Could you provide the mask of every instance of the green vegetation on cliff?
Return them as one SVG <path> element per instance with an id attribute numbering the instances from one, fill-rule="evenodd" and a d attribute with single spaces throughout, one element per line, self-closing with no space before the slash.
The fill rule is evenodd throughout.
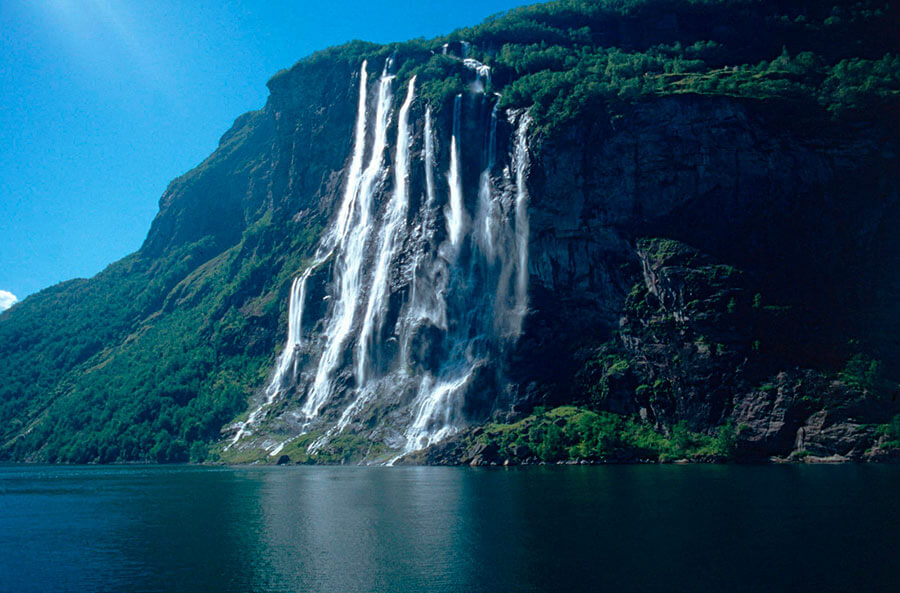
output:
<path id="1" fill-rule="evenodd" d="M 562 406 L 548 411 L 540 407 L 526 418 L 511 424 L 488 424 L 471 437 L 472 443 L 483 457 L 480 461 L 492 461 L 484 458 L 485 452 L 492 458 L 517 462 L 536 460 L 547 462 L 586 460 L 607 462 L 644 460 L 657 461 L 670 461 L 680 459 L 728 459 L 734 452 L 736 429 L 732 423 L 721 426 L 714 436 L 691 431 L 683 421 L 664 431 L 656 430 L 638 418 L 568 406 Z"/>
<path id="2" fill-rule="evenodd" d="M 791 306 L 771 304 L 757 289 L 751 274 L 717 262 L 697 250 L 672 239 L 646 238 L 637 241 L 643 274 L 625 299 L 620 327 L 613 337 L 591 351 L 578 374 L 576 401 L 600 413 L 619 412 L 617 435 L 633 435 L 636 428 L 652 432 L 701 431 L 695 442 L 702 447 L 716 436 L 727 440 L 729 447 L 700 453 L 753 459 L 774 454 L 789 455 L 795 444 L 793 433 L 806 421 L 805 438 L 825 449 L 842 439 L 843 453 L 859 458 L 875 449 L 895 449 L 899 414 L 875 431 L 868 423 L 886 423 L 900 408 L 897 374 L 885 374 L 883 364 L 861 349 L 873 344 L 806 330 L 802 312 Z M 827 359 L 816 360 L 808 343 L 844 352 L 846 363 L 841 367 L 828 366 Z M 790 360 L 803 361 L 808 368 L 785 368 Z M 780 425 L 776 430 L 769 425 L 773 416 Z"/>
<path id="3" fill-rule="evenodd" d="M 501 89 L 506 105 L 535 105 L 537 115 L 545 126 L 552 127 L 588 112 L 647 96 L 686 93 L 694 93 L 802 103 L 840 117 L 879 109 L 885 118 L 896 117 L 900 90 L 900 55 L 894 29 L 898 20 L 897 9 L 887 2 L 834 3 L 816 2 L 675 1 L 589 2 L 575 0 L 518 9 L 481 26 L 456 33 L 456 37 L 472 40 L 478 48 L 497 48 L 479 54 L 496 69 L 495 81 L 509 83 Z"/>
<path id="4" fill-rule="evenodd" d="M 0 360 L 5 375 L 15 379 L 0 386 L 5 440 L 2 451 L 7 458 L 77 463 L 146 460 L 161 462 L 204 461 L 207 457 L 208 444 L 218 440 L 220 428 L 243 410 L 255 388 L 265 382 L 272 356 L 266 334 L 273 332 L 272 324 L 283 318 L 284 285 L 289 285 L 289 269 L 299 265 L 316 231 L 294 238 L 274 252 L 270 243 L 285 236 L 282 226 L 266 218 L 247 231 L 238 245 L 196 267 L 191 259 L 203 246 L 192 245 L 152 262 L 146 272 L 147 260 L 134 256 L 115 264 L 91 281 L 72 281 L 76 286 L 97 289 L 73 293 L 83 298 L 72 301 L 66 283 L 37 295 L 0 322 L 0 332 L 23 337 L 48 335 L 46 326 L 60 330 L 36 365 L 26 356 L 32 351 L 19 341 L 8 349 L 10 356 Z M 294 262 L 275 262 L 280 253 L 293 254 Z M 82 326 L 67 327 L 74 311 L 81 322 Z M 30 307 L 39 307 L 44 316 L 31 315 Z M 166 281 L 165 269 L 176 281 Z"/>
<path id="5" fill-rule="evenodd" d="M 900 12 L 887 0 L 833 2 L 756 0 L 561 0 L 515 9 L 488 19 L 485 23 L 433 40 L 419 40 L 382 46 L 357 42 L 318 53 L 299 65 L 325 60 L 345 60 L 356 63 L 367 57 L 375 64 L 393 54 L 404 64 L 399 73 L 401 80 L 417 73 L 421 86 L 420 94 L 440 109 L 465 88 L 464 81 L 471 78 L 456 55 L 462 54 L 461 42 L 472 44 L 466 54 L 492 67 L 490 90 L 501 93 L 503 107 L 533 107 L 539 128 L 546 132 L 577 118 L 619 110 L 640 98 L 689 93 L 789 103 L 784 110 L 813 110 L 805 116 L 823 115 L 838 118 L 875 117 L 896 126 L 900 103 L 900 45 L 895 34 Z M 445 55 L 444 44 L 451 44 Z"/>

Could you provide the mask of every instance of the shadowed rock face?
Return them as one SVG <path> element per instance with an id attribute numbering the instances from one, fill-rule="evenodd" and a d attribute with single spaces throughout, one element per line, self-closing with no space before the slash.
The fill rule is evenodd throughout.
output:
<path id="1" fill-rule="evenodd" d="M 605 121 L 591 122 L 544 142 L 532 174 L 532 273 L 534 294 L 546 291 L 554 298 L 583 298 L 596 304 L 590 310 L 598 326 L 616 327 L 624 295 L 633 283 L 633 273 L 623 274 L 623 263 L 639 268 L 635 238 L 656 236 L 676 239 L 718 260 L 753 274 L 757 287 L 773 300 L 802 305 L 807 315 L 830 319 L 830 325 L 870 326 L 879 298 L 858 281 L 861 273 L 884 282 L 885 274 L 871 261 L 873 253 L 896 254 L 896 244 L 881 233 L 897 216 L 897 164 L 896 137 L 878 141 L 879 131 L 867 127 L 838 129 L 808 128 L 798 122 L 786 127 L 782 117 L 767 116 L 765 104 L 688 96 L 641 103 L 630 113 Z"/>
<path id="2" fill-rule="evenodd" d="M 862 329 L 871 327 L 880 300 L 860 279 L 884 282 L 887 275 L 873 261 L 872 255 L 896 255 L 897 244 L 882 233 L 897 217 L 897 139 L 877 140 L 877 129 L 809 129 L 799 124 L 784 128 L 784 122 L 766 115 L 766 105 L 686 96 L 639 104 L 630 114 L 570 131 L 566 137 L 547 139 L 532 177 L 532 274 L 535 292 L 545 290 L 557 297 L 581 297 L 597 303 L 593 310 L 598 322 L 612 328 L 618 319 L 622 298 L 634 282 L 622 277 L 622 263 L 638 264 L 633 240 L 642 236 L 672 238 L 754 275 L 758 289 L 775 301 L 801 305 L 815 321 Z M 883 316 L 877 324 L 895 322 Z M 814 351 L 815 358 L 828 356 Z"/>
<path id="3" fill-rule="evenodd" d="M 222 137 L 218 149 L 198 167 L 173 181 L 160 199 L 160 209 L 141 251 L 145 255 L 155 256 L 184 244 L 210 237 L 215 238 L 217 247 L 224 249 L 238 242 L 243 231 L 269 209 L 287 217 L 311 209 L 328 214 L 352 139 L 355 89 L 349 84 L 354 67 L 342 61 L 323 61 L 315 64 L 301 64 L 269 81 L 271 94 L 264 109 L 242 115 Z"/>
<path id="4" fill-rule="evenodd" d="M 742 442 L 748 456 L 785 455 L 811 439 L 796 436 L 817 408 L 783 385 L 786 376 L 809 375 L 807 399 L 836 388 L 810 368 L 832 369 L 848 357 L 847 336 L 864 336 L 888 368 L 896 368 L 898 349 L 888 338 L 898 322 L 885 289 L 898 283 L 897 272 L 877 266 L 877 260 L 898 257 L 898 242 L 886 231 L 898 221 L 898 155 L 895 135 L 864 124 L 831 124 L 828 119 L 754 101 L 686 95 L 638 102 L 626 110 L 559 129 L 549 137 L 530 138 L 528 277 L 529 313 L 515 347 L 475 374 L 462 408 L 469 423 L 514 416 L 536 405 L 588 400 L 588 386 L 601 378 L 584 365 L 599 351 L 620 353 L 637 361 L 628 373 L 606 377 L 610 388 L 600 407 L 622 413 L 638 413 L 664 427 L 685 420 L 694 430 L 710 431 L 730 419 L 747 426 Z M 276 79 L 267 114 L 277 132 L 266 184 L 275 209 L 299 219 L 314 216 L 326 220 L 336 210 L 351 146 L 354 93 L 352 72 L 335 70 L 324 74 L 328 91 L 313 95 L 293 94 L 299 83 Z M 434 120 L 437 201 L 446 203 L 453 111 L 445 108 Z M 398 401 L 380 397 L 352 428 L 369 438 L 391 439 Z M 415 258 L 415 243 L 406 241 L 391 272 L 388 320 L 394 324 L 410 292 L 408 263 Z M 463 146 L 484 145 L 490 110 L 484 99 L 466 95 L 461 136 Z M 306 324 L 316 333 L 329 310 L 320 300 L 328 295 L 331 270 L 312 275 Z M 462 156 L 462 179 L 468 212 L 474 213 L 483 152 L 468 150 Z M 411 342 L 424 369 L 438 366 L 443 355 L 434 328 L 421 327 Z M 419 224 L 426 189 L 424 170 L 414 163 L 409 173 L 410 225 Z M 424 107 L 414 102 L 410 118 L 412 153 L 420 154 L 424 146 Z M 496 132 L 500 168 L 509 163 L 514 129 L 502 119 Z M 354 383 L 349 367 L 334 373 L 337 391 L 351 390 Z M 322 414 L 336 418 L 349 396 L 340 396 Z M 392 188 L 389 178 L 374 207 L 383 209 Z M 441 212 L 433 242 L 447 239 Z M 300 404 L 306 395 L 302 384 L 287 399 Z M 303 431 L 302 425 L 286 420 L 278 431 Z M 396 131 L 388 132 L 388 161 L 396 145 Z M 391 359 L 395 345 L 386 345 L 381 359 Z M 776 391 L 758 389 L 763 382 L 775 383 Z M 820 431 L 813 422 L 804 434 Z M 871 443 L 868 432 L 857 437 Z"/>
<path id="5" fill-rule="evenodd" d="M 760 103 L 686 96 L 646 102 L 607 121 L 593 121 L 543 142 L 531 176 L 531 313 L 517 355 L 517 376 L 541 402 L 555 404 L 582 398 L 598 380 L 609 383 L 601 407 L 616 412 L 639 412 L 665 426 L 683 420 L 696 430 L 708 430 L 730 418 L 747 428 L 740 441 L 750 456 L 787 455 L 793 450 L 860 456 L 876 439 L 838 413 L 806 419 L 826 399 L 849 402 L 862 396 L 811 371 L 791 370 L 797 367 L 834 368 L 848 357 L 848 339 L 862 336 L 894 374 L 899 353 L 891 333 L 897 329 L 896 309 L 884 292 L 899 281 L 895 268 L 878 263 L 898 259 L 898 241 L 885 232 L 899 221 L 897 136 L 865 125 L 839 127 L 804 119 L 770 115 L 771 107 Z M 595 352 L 593 345 L 610 340 L 599 352 L 615 352 L 631 361 L 631 370 L 606 376 L 583 365 Z M 891 404 L 861 415 L 879 423 L 890 417 Z M 787 388 L 788 377 L 807 377 L 803 389 Z M 761 382 L 776 384 L 775 390 L 758 391 Z M 563 355 L 560 344 L 571 345 Z"/>

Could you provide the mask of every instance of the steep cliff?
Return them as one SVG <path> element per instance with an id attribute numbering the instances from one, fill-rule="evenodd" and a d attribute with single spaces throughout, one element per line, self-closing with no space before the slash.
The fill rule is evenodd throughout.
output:
<path id="1" fill-rule="evenodd" d="M 546 140 L 531 175 L 531 310 L 517 354 L 514 379 L 527 386 L 528 405 L 557 406 L 575 402 L 589 409 L 637 418 L 673 439 L 679 429 L 698 438 L 696 447 L 651 443 L 620 425 L 617 444 L 599 441 L 587 449 L 582 445 L 608 428 L 583 429 L 576 424 L 594 421 L 566 413 L 548 418 L 541 411 L 522 422 L 472 429 L 412 459 L 437 463 L 495 463 L 584 458 L 614 460 L 689 456 L 706 448 L 705 458 L 763 459 L 768 457 L 878 459 L 890 457 L 888 424 L 897 411 L 896 307 L 882 290 L 898 281 L 895 271 L 883 263 L 898 258 L 898 242 L 885 231 L 899 222 L 897 136 L 863 123 L 811 122 L 798 112 L 791 123 L 771 103 L 682 95 L 639 102 L 608 120 L 566 129 Z M 546 426 L 560 425 L 560 448 L 550 452 Z M 702 436 L 727 432 L 724 446 L 716 449 Z"/>
<path id="2" fill-rule="evenodd" d="M 58 461 L 197 460 L 220 456 L 232 461 L 383 461 L 431 445 L 406 459 L 444 462 L 659 458 L 663 441 L 719 442 L 715 455 L 886 457 L 895 443 L 900 350 L 895 303 L 899 173 L 897 12 L 888 3 L 595 3 L 564 1 L 522 9 L 444 38 L 383 46 L 358 42 L 316 54 L 272 78 L 266 107 L 238 118 L 209 159 L 169 185 L 143 248 L 95 277 L 54 286 L 0 314 L 2 455 L 9 459 Z M 339 227 L 342 206 L 351 194 L 348 225 L 362 216 L 361 195 L 371 200 L 371 225 L 358 226 L 361 250 L 357 267 L 348 269 L 353 234 Z M 581 428 L 600 418 L 612 432 L 642 436 L 589 446 Z M 547 414 L 544 409 L 569 404 L 584 412 Z M 376 121 L 381 91 L 385 121 L 381 142 Z M 343 302 L 359 311 L 340 327 Z M 669 457 L 703 449 L 699 446 L 666 449 Z M 457 214 L 466 231 L 457 242 L 452 221 Z M 365 177 L 379 141 L 384 155 Z M 389 231 L 390 212 L 398 212 L 399 232 Z"/>

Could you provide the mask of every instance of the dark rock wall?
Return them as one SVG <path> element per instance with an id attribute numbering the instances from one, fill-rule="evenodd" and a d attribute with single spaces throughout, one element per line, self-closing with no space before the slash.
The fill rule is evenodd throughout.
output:
<path id="1" fill-rule="evenodd" d="M 613 412 L 639 412 L 664 425 L 685 419 L 694 429 L 708 430 L 732 417 L 759 432 L 746 440 L 759 452 L 788 454 L 795 446 L 826 451 L 839 437 L 811 437 L 824 431 L 810 407 L 786 405 L 791 391 L 779 385 L 777 398 L 753 390 L 759 383 L 800 366 L 834 373 L 860 343 L 884 363 L 885 373 L 896 376 L 900 359 L 896 340 L 897 308 L 887 295 L 899 280 L 896 268 L 883 263 L 898 260 L 898 241 L 884 230 L 897 227 L 900 172 L 896 134 L 864 124 L 835 125 L 820 114 L 801 113 L 787 105 L 686 95 L 643 102 L 606 120 L 584 121 L 533 147 L 537 154 L 528 186 L 531 194 L 531 312 L 518 354 L 516 372 L 526 395 L 536 402 L 552 404 L 587 398 L 586 389 L 600 377 L 579 372 L 602 344 L 611 340 L 632 363 L 632 371 L 612 378 L 611 394 L 602 405 Z M 629 307 L 626 296 L 637 285 L 653 313 Z M 666 395 L 649 402 L 646 387 L 664 380 Z M 667 247 L 658 242 L 641 248 L 643 236 L 675 241 Z M 820 378 L 815 397 L 837 388 Z M 845 455 L 853 448 L 834 445 Z"/>

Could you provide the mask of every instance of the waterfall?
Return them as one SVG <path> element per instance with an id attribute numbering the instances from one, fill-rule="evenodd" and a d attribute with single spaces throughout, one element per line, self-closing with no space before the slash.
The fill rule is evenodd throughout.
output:
<path id="1" fill-rule="evenodd" d="M 464 94 L 454 96 L 449 145 L 443 164 L 438 157 L 441 138 L 430 107 L 423 105 L 421 126 L 416 126 L 416 77 L 410 78 L 396 116 L 396 142 L 389 151 L 388 136 L 394 117 L 392 59 L 386 61 L 371 102 L 367 96 L 367 64 L 361 65 L 354 142 L 339 205 L 310 262 L 291 285 L 286 346 L 278 358 L 262 402 L 239 427 L 229 446 L 251 438 L 273 456 L 302 434 L 311 433 L 307 453 L 317 452 L 347 431 L 384 443 L 393 455 L 401 455 L 443 440 L 464 427 L 474 416 L 483 420 L 493 409 L 492 395 L 505 390 L 505 362 L 520 333 L 528 302 L 528 130 L 531 120 L 525 111 L 512 112 L 501 122 L 498 96 L 481 95 L 464 109 Z M 330 270 L 325 287 L 329 301 L 318 331 L 303 335 L 302 322 L 308 282 L 322 278 L 326 263 Z M 491 69 L 465 56 L 464 66 L 476 71 L 476 82 L 487 80 Z M 467 167 L 478 162 L 477 192 L 464 188 Z M 263 421 L 277 440 L 253 428 Z M 436 173 L 446 174 L 447 186 L 436 186 Z M 466 190 L 471 197 L 472 219 L 467 212 Z M 280 400 L 279 416 L 268 412 Z M 502 122 L 511 133 L 497 133 Z M 373 110 L 374 123 L 366 121 Z"/>
<path id="2" fill-rule="evenodd" d="M 475 79 L 471 86 L 472 91 L 476 93 L 483 93 L 486 89 L 491 80 L 491 68 L 475 59 L 469 58 L 464 58 L 463 61 L 464 66 L 475 73 Z"/>
<path id="3" fill-rule="evenodd" d="M 391 260 L 396 257 L 400 245 L 398 239 L 400 231 L 405 227 L 409 205 L 408 190 L 410 137 L 408 128 L 409 112 L 414 96 L 415 76 L 409 82 L 405 100 L 399 112 L 397 145 L 394 166 L 394 188 L 392 196 L 385 213 L 378 245 L 378 254 L 361 331 L 357 345 L 357 385 L 361 386 L 365 384 L 369 344 L 373 337 L 373 330 L 377 335 L 381 330 L 387 305 L 386 301 L 389 291 Z"/>
<path id="4" fill-rule="evenodd" d="M 388 72 L 391 60 L 387 61 L 380 79 L 372 153 L 362 176 L 354 203 L 355 207 L 351 222 L 347 224 L 346 232 L 339 240 L 340 253 L 335 264 L 335 274 L 338 278 L 338 289 L 330 322 L 325 330 L 326 348 L 320 359 L 313 384 L 301 412 L 308 418 L 314 418 L 331 395 L 331 376 L 339 364 L 343 346 L 353 326 L 356 308 L 362 292 L 362 274 L 366 248 L 373 224 L 371 213 L 374 190 L 387 173 L 383 163 L 386 146 L 386 135 L 391 113 L 391 86 L 394 76 Z"/>
<path id="5" fill-rule="evenodd" d="M 367 99 L 367 61 L 364 61 L 361 68 L 360 79 L 360 86 L 357 105 L 357 119 L 355 124 L 353 153 L 347 178 L 347 182 L 339 210 L 334 231 L 326 234 L 326 239 L 320 247 L 324 247 L 329 257 L 337 244 L 344 241 L 352 212 L 362 180 L 362 165 L 365 148 L 367 117 L 366 103 Z"/>
<path id="6" fill-rule="evenodd" d="M 409 300 L 400 316 L 399 325 L 400 369 L 408 369 L 410 364 L 410 346 L 416 330 L 426 323 L 445 331 L 447 326 L 445 300 L 447 269 L 444 259 L 431 251 L 436 229 L 438 210 L 435 205 L 436 199 L 434 180 L 435 157 L 434 134 L 432 127 L 432 113 L 430 108 L 426 108 L 424 122 L 423 138 L 424 148 L 422 155 L 426 183 L 422 217 L 413 237 L 411 276 Z"/>
<path id="7" fill-rule="evenodd" d="M 494 301 L 494 328 L 497 333 L 513 339 L 521 335 L 523 319 L 527 312 L 528 252 L 529 225 L 527 213 L 528 195 L 525 183 L 529 165 L 529 157 L 527 147 L 527 133 L 532 119 L 523 110 L 508 113 L 508 122 L 515 128 L 514 143 L 509 166 L 503 172 L 504 181 L 508 189 L 490 202 L 489 216 L 491 235 L 495 245 L 500 245 L 495 251 L 500 267 Z M 496 126 L 496 118 L 491 124 Z"/>
<path id="8" fill-rule="evenodd" d="M 434 143 L 434 139 L 432 127 L 432 112 L 429 106 L 425 113 L 424 136 L 424 150 L 423 157 L 425 169 L 426 185 L 426 209 L 430 213 L 435 200 L 434 173 L 435 162 Z"/>
<path id="9" fill-rule="evenodd" d="M 446 213 L 447 219 L 447 232 L 450 238 L 451 245 L 458 250 L 461 242 L 465 223 L 465 214 L 463 200 L 462 180 L 460 170 L 460 129 L 462 94 L 455 96 L 454 104 L 451 143 L 450 150 L 450 168 L 448 176 L 449 190 L 449 205 Z"/>
<path id="10" fill-rule="evenodd" d="M 526 186 L 526 179 L 530 163 L 527 142 L 527 132 L 532 120 L 527 111 L 521 114 L 519 122 L 516 128 L 516 136 L 513 163 L 515 174 L 516 197 L 515 202 L 515 240 L 517 260 L 517 269 L 515 289 L 515 313 L 513 331 L 516 335 L 520 335 L 522 321 L 527 311 L 528 259 L 529 224 L 527 210 L 529 197 Z"/>
<path id="11" fill-rule="evenodd" d="M 489 82 L 491 77 L 491 68 L 481 62 L 472 58 L 464 58 L 463 61 L 464 66 L 476 73 L 476 75 L 480 80 Z"/>
<path id="12" fill-rule="evenodd" d="M 300 344 L 300 332 L 298 311 L 302 308 L 303 294 L 303 283 L 299 276 L 293 280 L 290 292 L 287 339 L 283 350 L 277 361 L 275 374 L 265 390 L 265 400 L 257 407 L 251 411 L 246 421 L 242 423 L 229 445 L 229 447 L 250 433 L 251 426 L 260 420 L 266 408 L 272 405 L 281 393 L 289 375 L 293 376 L 296 372 L 295 363 L 295 356 L 297 348 Z"/>
<path id="13" fill-rule="evenodd" d="M 495 192 L 491 175 L 495 160 L 498 101 L 494 105 L 491 112 L 487 153 L 487 163 L 479 178 L 479 187 L 478 196 L 479 200 L 475 228 L 475 237 L 478 244 L 489 261 L 493 262 L 496 256 L 495 249 L 497 241 L 497 235 L 500 215 L 495 197 Z"/>
<path id="14" fill-rule="evenodd" d="M 468 369 L 455 378 L 437 382 L 430 376 L 424 376 L 414 412 L 414 418 L 406 434 L 406 443 L 402 453 L 407 453 L 424 448 L 433 443 L 438 442 L 451 435 L 458 429 L 456 423 L 461 412 L 461 402 L 458 396 L 465 388 L 472 376 L 472 369 Z M 399 458 L 402 454 L 394 458 L 392 462 Z"/>
<path id="15" fill-rule="evenodd" d="M 488 366 L 494 348 L 488 336 L 495 335 L 496 319 L 506 315 L 505 302 L 491 299 L 487 287 L 496 281 L 500 287 L 510 276 L 501 272 L 509 258 L 505 251 L 500 273 L 496 268 L 496 248 L 501 227 L 509 228 L 509 221 L 504 219 L 500 202 L 503 196 L 495 191 L 492 174 L 496 158 L 496 131 L 498 115 L 498 101 L 491 110 L 485 164 L 479 178 L 479 202 L 471 240 L 484 254 L 484 259 L 473 258 L 463 276 L 457 267 L 453 295 L 457 322 L 454 327 L 448 327 L 445 340 L 449 345 L 448 352 L 436 376 L 426 375 L 421 379 L 413 407 L 413 420 L 405 434 L 404 453 L 426 447 L 445 438 L 459 429 L 463 421 L 463 396 L 479 370 Z M 451 138 L 450 185 L 452 205 L 454 180 L 460 178 L 459 160 L 454 160 L 453 147 Z M 454 139 L 459 131 L 459 112 L 454 109 Z M 449 240 L 453 242 L 455 237 L 451 234 Z"/>
<path id="16" fill-rule="evenodd" d="M 289 300 L 287 341 L 278 361 L 275 372 L 265 391 L 265 399 L 262 404 L 253 410 L 239 428 L 229 447 L 248 434 L 251 426 L 259 420 L 265 409 L 272 405 L 286 386 L 289 369 L 293 380 L 296 374 L 296 361 L 297 351 L 302 342 L 302 318 L 306 292 L 306 284 L 311 274 L 330 257 L 334 250 L 336 241 L 341 241 L 346 231 L 348 218 L 360 181 L 360 173 L 365 145 L 367 85 L 367 63 L 365 59 L 360 67 L 357 115 L 354 132 L 354 146 L 345 191 L 338 214 L 334 232 L 327 232 L 317 248 L 314 259 L 301 276 L 293 280 Z"/>

